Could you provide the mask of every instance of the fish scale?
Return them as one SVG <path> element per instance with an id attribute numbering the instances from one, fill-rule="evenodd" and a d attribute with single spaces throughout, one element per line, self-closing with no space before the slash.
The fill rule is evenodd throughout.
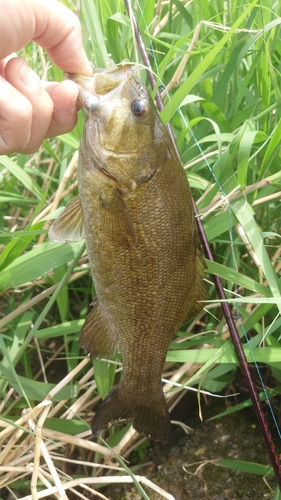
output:
<path id="1" fill-rule="evenodd" d="M 92 423 L 92 433 L 97 436 L 101 429 L 116 422 L 133 419 L 134 428 L 157 441 L 168 442 L 170 430 L 170 419 L 162 387 L 161 377 L 169 344 L 181 325 L 201 310 L 203 306 L 199 301 L 208 298 L 203 282 L 204 261 L 200 253 L 190 190 L 185 173 L 165 127 L 160 120 L 148 92 L 136 75 L 134 68 L 122 67 L 94 74 L 92 79 L 73 76 L 81 90 L 88 116 L 81 141 L 78 174 L 79 198 L 59 216 L 50 229 L 50 238 L 55 241 L 70 241 L 73 224 L 68 221 L 75 215 L 79 220 L 79 203 L 82 222 L 77 223 L 86 239 L 88 256 L 97 297 L 81 331 L 80 344 L 91 357 L 110 356 L 118 347 L 122 356 L 123 369 L 120 382 L 99 406 Z M 90 109 L 91 101 L 95 105 Z"/>

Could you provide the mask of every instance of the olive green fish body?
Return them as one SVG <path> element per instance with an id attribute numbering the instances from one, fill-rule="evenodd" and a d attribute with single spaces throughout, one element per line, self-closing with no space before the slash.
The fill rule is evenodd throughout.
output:
<path id="1" fill-rule="evenodd" d="M 97 297 L 81 331 L 80 344 L 93 358 L 111 355 L 118 346 L 122 355 L 123 371 L 121 380 L 97 410 L 92 426 L 93 433 L 97 434 L 102 428 L 116 421 L 133 419 L 134 427 L 153 439 L 165 442 L 169 436 L 170 421 L 162 388 L 161 377 L 169 343 L 182 324 L 203 308 L 197 301 L 207 296 L 202 282 L 203 264 L 198 249 L 198 241 L 190 191 L 183 168 L 166 130 L 158 116 L 148 92 L 132 70 L 127 67 L 113 73 L 116 80 L 112 81 L 112 73 L 96 75 L 91 94 L 97 96 L 98 102 L 94 102 L 94 111 L 90 108 L 80 148 L 79 173 L 79 192 L 83 213 L 83 224 L 91 270 Z"/>

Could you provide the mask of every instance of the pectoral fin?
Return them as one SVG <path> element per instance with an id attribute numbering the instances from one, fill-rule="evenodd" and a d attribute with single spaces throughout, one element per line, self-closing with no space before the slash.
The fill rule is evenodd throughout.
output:
<path id="1" fill-rule="evenodd" d="M 116 351 L 118 340 L 116 339 L 106 323 L 97 298 L 95 298 L 93 302 L 93 308 L 88 315 L 81 330 L 79 342 L 80 347 L 84 348 L 86 354 L 90 353 L 91 359 L 96 358 L 101 358 L 111 356 Z"/>
<path id="2" fill-rule="evenodd" d="M 100 199 L 100 211 L 102 219 L 102 225 L 103 229 L 106 234 L 107 241 L 109 241 L 115 246 L 129 248 L 135 244 L 135 231 L 133 222 L 126 204 L 121 194 L 118 189 L 109 190 L 111 191 L 104 192 Z"/>
<path id="3" fill-rule="evenodd" d="M 68 204 L 64 210 L 52 224 L 49 230 L 49 238 L 51 241 L 63 243 L 74 241 L 78 241 L 85 238 L 83 220 L 83 213 L 81 204 L 79 196 L 75 196 Z"/>

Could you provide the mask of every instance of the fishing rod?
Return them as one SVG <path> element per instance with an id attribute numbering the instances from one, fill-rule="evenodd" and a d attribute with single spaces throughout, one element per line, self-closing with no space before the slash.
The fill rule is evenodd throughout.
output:
<path id="1" fill-rule="evenodd" d="M 230 306 L 228 302 L 222 302 L 221 305 L 222 309 L 239 361 L 240 365 L 256 415 L 260 429 L 264 439 L 273 469 L 281 492 L 281 464 L 262 408 L 242 345 L 232 313 Z M 143 60 L 152 89 L 156 87 L 156 83 L 150 63 L 137 23 L 136 19 L 131 6 L 130 0 L 123 0 L 129 17 L 133 26 L 134 35 L 138 45 L 141 56 Z M 211 261 L 215 260 L 213 255 L 200 218 L 195 201 L 193 199 L 193 204 L 195 216 L 205 255 Z M 227 298 L 226 297 L 220 277 L 214 274 L 214 281 L 218 296 L 223 301 Z M 159 91 L 157 90 L 155 98 L 159 111 L 163 110 L 163 103 Z M 168 123 L 167 128 L 177 152 L 179 154 L 170 125 Z"/>

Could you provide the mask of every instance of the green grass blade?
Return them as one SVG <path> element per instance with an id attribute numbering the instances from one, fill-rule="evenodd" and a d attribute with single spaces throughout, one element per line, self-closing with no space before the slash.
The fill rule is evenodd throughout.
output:
<path id="1" fill-rule="evenodd" d="M 189 94 L 192 89 L 199 79 L 207 69 L 224 46 L 228 41 L 235 31 L 240 26 L 243 21 L 255 6 L 258 2 L 258 0 L 253 0 L 239 17 L 226 34 L 222 38 L 217 44 L 208 54 L 198 65 L 187 79 L 176 92 L 171 98 L 168 103 L 160 114 L 162 120 L 165 124 L 169 122 L 174 114 L 180 106 L 183 100 L 187 94 Z"/>
<path id="2" fill-rule="evenodd" d="M 0 166 L 1 164 L 8 169 L 10 173 L 16 177 L 19 181 L 24 186 L 34 195 L 40 200 L 42 197 L 42 191 L 38 185 L 17 163 L 7 156 L 0 156 Z"/>
<path id="3" fill-rule="evenodd" d="M 98 13 L 96 6 L 93 0 L 82 0 L 82 7 L 85 13 L 85 18 L 92 46 L 94 57 L 94 62 L 97 67 L 107 67 L 108 62 L 108 58 L 106 46 L 105 39 Z"/>
<path id="4" fill-rule="evenodd" d="M 234 211 L 235 215 L 244 229 L 249 241 L 250 241 L 254 251 L 260 264 L 260 266 L 272 292 L 273 297 L 276 297 L 276 302 L 278 305 L 279 310 L 281 313 L 281 304 L 278 299 L 280 298 L 280 292 L 275 273 L 269 258 L 262 238 L 253 215 L 253 211 L 249 205 L 245 200 L 237 200 L 232 206 L 232 210 Z"/>
<path id="5" fill-rule="evenodd" d="M 64 245 L 56 244 L 58 243 L 47 242 L 35 248 L 21 256 L 0 273 L 0 289 L 9 288 L 13 286 L 17 286 L 33 280 L 59 266 L 72 260 L 77 252 L 81 247 L 81 243 L 68 243 Z"/>
<path id="6" fill-rule="evenodd" d="M 244 461 L 227 459 L 222 459 L 224 460 L 220 460 L 215 464 L 218 466 L 229 468 L 237 471 L 244 472 L 250 474 L 255 474 L 265 476 L 273 476 L 274 472 L 272 468 L 268 466 L 260 464 L 249 462 Z"/>

